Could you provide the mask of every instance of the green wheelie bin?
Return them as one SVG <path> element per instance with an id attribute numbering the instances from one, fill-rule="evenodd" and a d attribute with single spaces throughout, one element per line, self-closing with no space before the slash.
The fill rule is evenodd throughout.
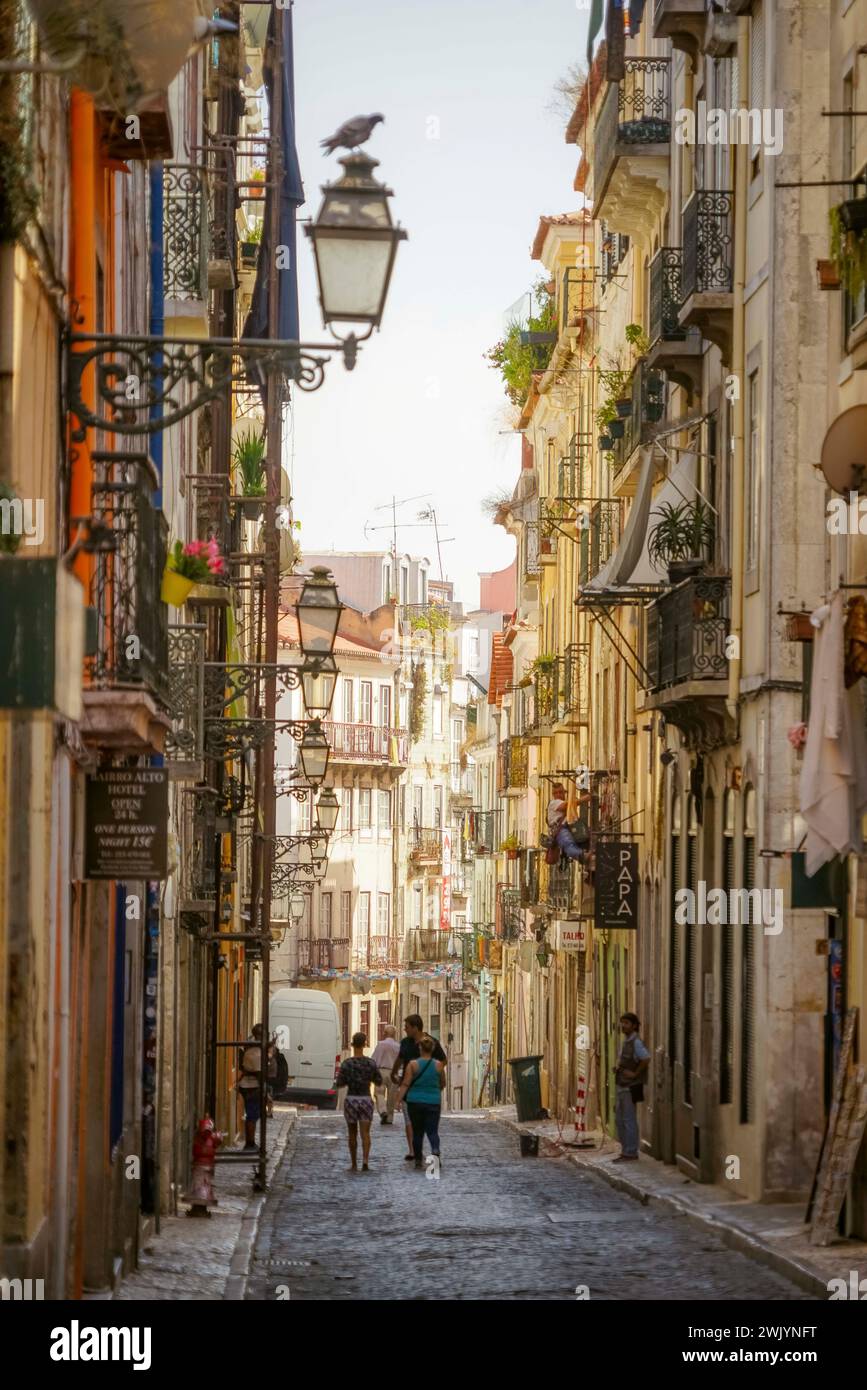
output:
<path id="1" fill-rule="evenodd" d="M 534 1121 L 540 1118 L 542 1109 L 540 1067 L 541 1055 L 507 1059 L 511 1070 L 517 1110 L 517 1118 L 519 1123 Z"/>

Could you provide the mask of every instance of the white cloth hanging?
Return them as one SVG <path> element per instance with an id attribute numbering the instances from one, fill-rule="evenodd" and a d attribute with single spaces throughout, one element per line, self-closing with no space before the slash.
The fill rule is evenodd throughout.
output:
<path id="1" fill-rule="evenodd" d="M 844 683 L 844 596 L 839 590 L 828 604 L 817 609 L 811 616 L 815 631 L 809 724 L 800 783 L 801 812 L 808 827 L 804 846 L 806 875 L 811 877 L 832 857 L 862 850 L 861 818 L 867 809 L 867 732 L 864 725 L 863 708 L 857 685 L 846 691 Z"/>

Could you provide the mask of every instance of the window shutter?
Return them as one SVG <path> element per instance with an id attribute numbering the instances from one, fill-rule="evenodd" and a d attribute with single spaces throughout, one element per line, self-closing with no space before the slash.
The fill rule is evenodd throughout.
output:
<path id="1" fill-rule="evenodd" d="M 669 1055 L 672 1063 L 677 1061 L 679 1054 L 678 1046 L 682 1015 L 681 996 L 681 928 L 676 921 L 675 914 L 676 903 L 675 894 L 680 885 L 680 836 L 671 836 L 671 889 L 672 899 L 670 921 L 669 954 Z"/>
<path id="2" fill-rule="evenodd" d="M 730 923 L 721 926 L 721 1003 L 720 1026 L 720 1104 L 732 1103 L 733 1055 L 734 971 L 734 955 L 733 928 Z M 730 893 L 734 885 L 734 840 L 730 834 L 723 837 L 723 883 L 727 902 L 731 902 Z"/>
<path id="3" fill-rule="evenodd" d="M 687 1104 L 692 1104 L 692 1084 L 691 1080 L 694 1062 L 694 1021 L 696 1006 L 696 984 L 697 962 L 696 938 L 698 927 L 695 922 L 687 922 L 683 925 L 684 955 L 684 1007 L 683 1036 L 684 1098 Z M 697 869 L 696 836 L 691 834 L 686 838 L 686 886 L 693 892 L 693 903 L 696 904 L 697 884 Z"/>
<path id="4" fill-rule="evenodd" d="M 740 1123 L 751 1123 L 754 1118 L 754 1079 L 753 1068 L 755 993 L 754 988 L 755 924 L 743 923 L 741 927 L 742 937 L 741 972 L 741 1047 L 740 1070 Z M 750 891 L 755 885 L 755 839 L 751 836 L 744 838 L 743 845 L 744 856 L 743 877 L 744 888 Z"/>

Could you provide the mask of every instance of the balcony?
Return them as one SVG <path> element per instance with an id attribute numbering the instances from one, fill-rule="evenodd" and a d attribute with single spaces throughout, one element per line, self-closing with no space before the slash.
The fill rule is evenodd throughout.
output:
<path id="1" fill-rule="evenodd" d="M 654 38 L 669 38 L 674 48 L 686 52 L 694 62 L 702 50 L 708 11 L 707 0 L 653 0 L 652 29 Z"/>
<path id="2" fill-rule="evenodd" d="M 216 799 L 212 796 L 203 796 L 189 791 L 184 793 L 181 803 L 181 832 L 179 850 L 179 910 L 181 914 L 196 914 L 207 919 L 213 916 L 216 899 Z"/>
<path id="3" fill-rule="evenodd" d="M 306 971 L 315 970 L 350 969 L 350 938 L 327 938 L 308 941 L 299 940 L 299 969 Z M 300 960 L 300 949 L 303 945 L 305 949 L 305 962 L 302 967 Z"/>
<path id="4" fill-rule="evenodd" d="M 496 935 L 506 942 L 517 942 L 524 934 L 524 925 L 520 888 L 499 884 L 497 890 L 496 913 Z"/>
<path id="5" fill-rule="evenodd" d="M 496 841 L 496 830 L 498 815 L 497 811 L 487 811 L 473 810 L 470 814 L 470 839 L 476 856 L 483 856 L 494 853 L 498 845 Z"/>
<path id="6" fill-rule="evenodd" d="M 731 192 L 721 191 L 693 192 L 683 210 L 682 299 L 677 321 L 682 328 L 694 327 L 719 348 L 726 362 L 730 361 L 732 326 L 734 237 L 733 224 L 734 197 Z"/>
<path id="7" fill-rule="evenodd" d="M 440 868 L 442 863 L 442 845 L 443 833 L 441 828 L 428 828 L 413 826 L 408 833 L 408 846 L 410 867 L 419 870 Z"/>
<path id="8" fill-rule="evenodd" d="M 556 723 L 566 729 L 589 723 L 589 664 L 590 648 L 588 643 L 571 643 L 557 660 L 558 681 L 556 715 Z"/>
<path id="9" fill-rule="evenodd" d="M 461 761 L 451 762 L 450 771 L 449 791 L 452 806 L 456 808 L 469 807 L 472 803 L 474 791 L 474 769 L 469 766 L 462 766 Z"/>
<path id="10" fill-rule="evenodd" d="M 449 960 L 448 947 L 451 933 L 437 928 L 412 928 L 407 934 L 405 945 L 405 962 L 409 964 L 416 963 L 441 963 Z"/>
<path id="11" fill-rule="evenodd" d="M 178 311 L 184 316 L 194 316 L 195 305 L 206 319 L 208 291 L 207 220 L 208 194 L 205 169 L 201 166 L 185 164 L 165 164 L 163 178 L 164 214 L 163 224 L 164 292 L 166 301 L 184 301 L 186 306 Z"/>
<path id="12" fill-rule="evenodd" d="M 628 465 L 636 450 L 652 438 L 665 412 L 665 386 L 661 373 L 652 369 L 643 357 L 635 366 L 630 382 L 631 412 L 624 420 L 624 432 L 622 438 L 615 443 L 614 462 L 618 494 L 627 495 L 635 490 L 635 469 L 629 469 Z"/>
<path id="13" fill-rule="evenodd" d="M 548 867 L 545 900 L 551 916 L 557 919 L 566 920 L 578 916 L 581 911 L 583 891 L 583 875 L 579 864 L 575 861 L 568 861 L 564 863 Z"/>
<path id="14" fill-rule="evenodd" d="M 399 968 L 400 962 L 400 953 L 398 944 L 395 938 L 385 935 L 377 935 L 369 938 L 366 955 L 366 966 L 372 970 L 394 970 Z"/>
<path id="15" fill-rule="evenodd" d="M 669 379 L 686 389 L 689 404 L 700 391 L 702 354 L 702 339 L 700 330 L 696 328 L 684 329 L 679 322 L 679 312 L 682 301 L 682 248 L 662 247 L 654 256 L 650 265 L 650 297 L 649 336 L 651 345 L 646 360 L 649 367 L 664 370 Z"/>
<path id="16" fill-rule="evenodd" d="M 497 751 L 497 787 L 500 795 L 520 795 L 526 790 L 528 783 L 528 749 L 520 737 L 511 737 L 501 741 Z"/>
<path id="17" fill-rule="evenodd" d="M 520 867 L 520 885 L 519 890 L 521 906 L 526 908 L 538 905 L 540 896 L 540 868 L 542 860 L 542 852 L 537 849 L 524 849 L 521 854 Z"/>
<path id="18" fill-rule="evenodd" d="M 681 730 L 689 747 L 707 752 L 728 742 L 734 731 L 733 722 L 727 710 L 728 672 L 726 641 L 729 631 L 730 579 L 726 576 L 697 576 L 681 582 L 649 605 L 645 615 L 645 710 L 662 710 L 666 720 Z"/>
<path id="19" fill-rule="evenodd" d="M 592 457 L 592 436 L 588 434 L 580 435 L 576 433 L 571 437 L 568 454 L 562 457 L 558 465 L 557 484 L 557 501 L 569 504 L 574 507 L 583 503 L 592 493 L 591 475 Z"/>
<path id="20" fill-rule="evenodd" d="M 620 504 L 617 499 L 596 502 L 589 513 L 588 525 L 579 531 L 579 581 L 582 586 L 589 583 L 611 556 L 619 538 Z"/>
<path id="21" fill-rule="evenodd" d="M 377 765 L 396 768 L 405 767 L 408 761 L 409 743 L 406 729 L 369 724 L 341 723 L 327 721 L 322 725 L 331 746 L 331 763 Z"/>
<path id="22" fill-rule="evenodd" d="M 528 598 L 535 594 L 541 572 L 540 548 L 540 525 L 538 521 L 526 523 L 523 529 L 522 560 L 521 566 L 523 597 Z"/>
<path id="23" fill-rule="evenodd" d="M 671 127 L 670 92 L 670 60 L 666 58 L 638 58 L 626 57 L 624 81 L 609 84 L 596 124 L 593 166 L 593 218 L 604 220 L 613 231 L 648 240 L 664 207 L 668 189 Z"/>
<path id="24" fill-rule="evenodd" d="M 167 520 L 151 501 L 156 477 L 149 459 L 139 456 L 95 452 L 92 456 L 96 473 L 91 500 L 93 522 L 101 527 L 104 543 L 95 554 L 90 600 L 96 619 L 96 652 L 85 661 L 88 684 L 83 693 L 84 713 L 82 732 L 85 742 L 99 748 L 134 754 L 162 754 L 171 720 L 168 712 L 168 611 L 159 594 L 167 550 Z"/>
<path id="25" fill-rule="evenodd" d="M 177 780 L 199 781 L 203 778 L 204 696 L 205 624 L 189 624 L 172 626 L 168 630 L 168 650 L 169 666 L 167 700 L 172 723 L 166 735 L 165 748 L 166 764 L 171 778 Z"/>

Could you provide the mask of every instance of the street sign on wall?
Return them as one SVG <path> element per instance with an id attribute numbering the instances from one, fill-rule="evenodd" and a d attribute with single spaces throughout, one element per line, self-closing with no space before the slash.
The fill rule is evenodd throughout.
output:
<path id="1" fill-rule="evenodd" d="M 87 778 L 85 829 L 85 877 L 92 879 L 165 879 L 167 871 L 168 771 L 165 767 L 107 768 Z"/>
<path id="2" fill-rule="evenodd" d="M 600 929 L 638 929 L 638 848 L 634 842 L 615 840 L 599 840 L 596 847 L 595 892 L 595 928 Z"/>
<path id="3" fill-rule="evenodd" d="M 556 929 L 555 947 L 559 950 L 585 951 L 587 946 L 586 931 L 586 924 L 582 921 L 560 921 L 556 922 Z"/>

